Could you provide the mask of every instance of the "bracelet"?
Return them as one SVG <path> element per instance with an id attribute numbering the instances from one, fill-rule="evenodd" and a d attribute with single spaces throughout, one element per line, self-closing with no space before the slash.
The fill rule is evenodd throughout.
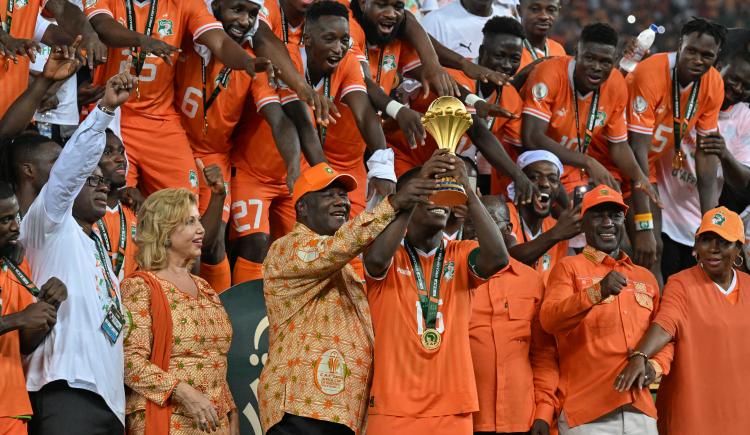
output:
<path id="1" fill-rule="evenodd" d="M 404 107 L 404 105 L 395 100 L 391 100 L 387 105 L 385 111 L 391 118 L 395 119 L 400 109 Z"/>
<path id="2" fill-rule="evenodd" d="M 628 357 L 628 361 L 637 356 L 642 357 L 643 357 L 645 361 L 648 361 L 649 360 L 649 356 L 646 354 L 640 351 L 634 350 Z"/>
<path id="3" fill-rule="evenodd" d="M 473 106 L 480 101 L 485 102 L 487 101 L 483 99 L 474 94 L 469 94 L 465 97 L 465 101 L 467 105 Z"/>
<path id="4" fill-rule="evenodd" d="M 115 109 L 105 106 L 99 101 L 97 104 L 97 108 L 98 108 L 107 115 L 114 116 L 115 112 Z"/>
<path id="5" fill-rule="evenodd" d="M 635 214 L 634 219 L 636 231 L 640 231 L 653 230 L 654 226 L 652 213 L 646 213 L 642 214 Z"/>

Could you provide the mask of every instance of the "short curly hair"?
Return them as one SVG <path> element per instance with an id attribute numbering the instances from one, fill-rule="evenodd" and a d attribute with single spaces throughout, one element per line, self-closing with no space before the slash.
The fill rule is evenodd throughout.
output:
<path id="1" fill-rule="evenodd" d="M 191 206 L 197 205 L 197 198 L 190 190 L 183 188 L 168 188 L 156 192 L 150 195 L 139 209 L 137 217 L 137 235 L 134 243 L 139 247 L 135 258 L 139 268 L 145 270 L 160 270 L 166 267 L 168 242 L 170 236 L 178 226 L 185 223 L 190 214 Z"/>

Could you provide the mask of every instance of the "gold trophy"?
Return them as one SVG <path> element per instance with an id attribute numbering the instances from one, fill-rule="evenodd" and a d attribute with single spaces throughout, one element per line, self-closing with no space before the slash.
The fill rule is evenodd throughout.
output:
<path id="1" fill-rule="evenodd" d="M 436 141 L 438 148 L 445 149 L 454 154 L 459 141 L 466 131 L 473 123 L 472 117 L 467 111 L 463 103 L 457 97 L 443 96 L 434 100 L 421 120 L 425 128 Z M 452 206 L 465 204 L 467 200 L 466 192 L 460 182 L 455 177 L 444 177 L 438 180 L 438 190 L 428 198 L 434 203 L 445 206 Z M 457 164 L 463 164 L 462 160 L 458 160 Z"/>

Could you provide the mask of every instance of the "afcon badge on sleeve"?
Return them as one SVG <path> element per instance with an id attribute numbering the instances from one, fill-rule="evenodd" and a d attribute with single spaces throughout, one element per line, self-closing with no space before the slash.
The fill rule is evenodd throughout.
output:
<path id="1" fill-rule="evenodd" d="M 643 97 L 639 95 L 633 100 L 633 108 L 634 112 L 639 114 L 645 112 L 648 106 L 648 104 L 644 97 Z"/>
<path id="2" fill-rule="evenodd" d="M 541 100 L 545 98 L 548 94 L 548 87 L 543 82 L 539 82 L 532 87 L 532 93 L 533 97 L 537 100 Z"/>

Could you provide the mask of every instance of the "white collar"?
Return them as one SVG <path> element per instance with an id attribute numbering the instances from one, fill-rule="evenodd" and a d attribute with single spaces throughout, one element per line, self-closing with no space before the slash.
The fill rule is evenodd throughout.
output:
<path id="1" fill-rule="evenodd" d="M 726 289 L 723 288 L 719 285 L 714 282 L 714 285 L 718 288 L 720 292 L 726 296 L 728 296 L 735 290 L 737 283 L 737 275 L 736 271 L 732 268 L 733 276 L 731 282 L 728 288 Z"/>

